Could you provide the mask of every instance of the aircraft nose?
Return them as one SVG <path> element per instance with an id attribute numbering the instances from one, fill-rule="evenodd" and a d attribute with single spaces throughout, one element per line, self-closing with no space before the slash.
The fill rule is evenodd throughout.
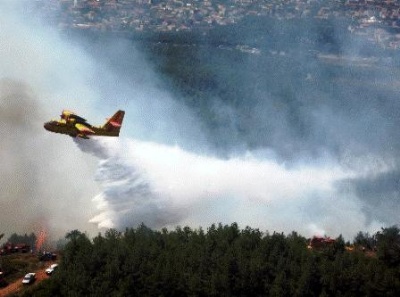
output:
<path id="1" fill-rule="evenodd" d="M 50 126 L 49 122 L 47 122 L 44 124 L 44 128 L 49 131 L 50 130 Z"/>

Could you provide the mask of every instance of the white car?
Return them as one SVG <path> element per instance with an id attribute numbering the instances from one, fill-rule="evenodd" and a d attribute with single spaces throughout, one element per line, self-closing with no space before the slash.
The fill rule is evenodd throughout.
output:
<path id="1" fill-rule="evenodd" d="M 36 274 L 34 273 L 29 273 L 27 274 L 26 274 L 22 281 L 23 284 L 30 284 L 34 282 L 36 278 Z"/>
<path id="2" fill-rule="evenodd" d="M 57 269 L 58 265 L 59 264 L 53 264 L 49 266 L 45 271 L 47 275 L 50 275 Z"/>

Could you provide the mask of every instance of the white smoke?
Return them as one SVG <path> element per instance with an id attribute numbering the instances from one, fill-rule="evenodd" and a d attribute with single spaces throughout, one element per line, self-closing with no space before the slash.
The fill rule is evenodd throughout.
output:
<path id="1" fill-rule="evenodd" d="M 90 230 L 92 226 L 87 223 L 94 210 L 88 198 L 99 190 L 90 175 L 93 171 L 94 159 L 80 153 L 68 138 L 52 135 L 43 129 L 43 123 L 58 116 L 63 108 L 77 108 L 86 114 L 90 114 L 90 109 L 97 95 L 96 89 L 88 87 L 94 66 L 91 59 L 76 48 L 62 41 L 56 31 L 44 27 L 30 18 L 26 18 L 21 9 L 28 2 L 18 1 L 0 1 L 0 134 L 1 138 L 0 151 L 0 231 L 8 236 L 12 233 L 37 233 L 44 228 L 48 236 L 64 236 L 66 231 L 72 229 Z"/>
<path id="2" fill-rule="evenodd" d="M 242 227 L 247 225 L 267 230 L 290 232 L 294 230 L 309 236 L 316 234 L 343 235 L 351 238 L 358 230 L 376 229 L 380 224 L 367 226 L 366 219 L 361 212 L 358 199 L 351 193 L 336 185 L 339 181 L 355 176 L 354 172 L 344 170 L 333 163 L 320 165 L 287 168 L 271 159 L 257 159 L 250 154 L 225 160 L 199 155 L 185 151 L 177 146 L 173 147 L 160 144 L 129 139 L 100 139 L 95 137 L 90 140 L 76 140 L 78 147 L 85 151 L 97 156 L 100 160 L 95 178 L 103 191 L 93 199 L 100 213 L 90 220 L 101 228 L 108 228 L 112 227 L 121 229 L 143 223 L 152 228 L 169 227 L 185 224 L 193 227 L 204 226 L 219 222 L 226 223 L 238 222 Z"/>
<path id="3" fill-rule="evenodd" d="M 364 193 L 376 202 L 380 197 L 363 184 L 354 190 L 355 185 L 345 181 L 358 178 L 368 184 L 368 177 L 390 172 L 390 167 L 396 167 L 380 151 L 381 146 L 389 147 L 386 125 L 378 126 L 379 120 L 391 118 L 376 111 L 371 119 L 358 114 L 344 121 L 338 112 L 344 110 L 358 110 L 360 103 L 343 96 L 343 102 L 354 102 L 352 108 L 326 106 L 326 113 L 317 108 L 313 116 L 298 114 L 299 120 L 314 119 L 319 132 L 303 143 L 292 139 L 296 134 L 273 108 L 268 100 L 247 118 L 259 118 L 261 124 L 251 129 L 254 139 L 266 134 L 272 141 L 267 148 L 269 157 L 259 157 L 264 147 L 257 147 L 259 152 L 223 159 L 192 153 L 172 144 L 178 143 L 197 151 L 209 148 L 206 139 L 195 116 L 164 89 L 162 82 L 137 51 L 125 50 L 118 52 L 125 44 L 106 44 L 110 48 L 97 56 L 88 53 L 96 47 L 102 48 L 101 42 L 86 52 L 79 46 L 65 40 L 55 31 L 30 20 L 12 9 L 18 1 L 0 2 L 0 134 L 2 139 L 0 147 L 0 220 L 1 232 L 31 232 L 32 225 L 43 222 L 46 226 L 62 235 L 68 230 L 76 228 L 86 230 L 90 227 L 89 221 L 101 228 L 115 227 L 121 228 L 134 226 L 143 222 L 151 227 L 173 227 L 178 224 L 198 227 L 220 222 L 229 224 L 236 221 L 243 227 L 247 225 L 271 231 L 297 231 L 303 235 L 325 234 L 331 236 L 342 234 L 349 239 L 360 230 L 372 233 L 382 225 L 376 219 L 368 220 L 363 210 L 366 204 L 359 200 Z M 69 137 L 49 133 L 43 129 L 43 122 L 58 115 L 63 107 L 74 110 L 94 124 L 120 107 L 127 111 L 122 134 L 136 139 L 107 139 L 75 140 L 85 155 L 78 150 Z M 123 64 L 127 62 L 120 57 L 128 51 L 132 72 L 126 80 L 119 69 L 112 71 L 106 61 L 112 57 Z M 339 148 L 344 157 L 339 160 L 327 158 L 315 143 L 322 142 L 322 148 Z M 312 160 L 299 161 L 302 149 L 309 149 L 317 147 L 318 157 Z M 279 154 L 279 148 L 292 154 L 290 167 L 272 157 Z M 222 106 L 218 106 L 223 112 L 228 124 L 235 122 L 236 114 Z M 375 141 L 371 141 L 368 129 L 377 126 Z M 222 132 L 226 138 L 232 137 L 234 130 L 230 127 Z M 126 106 L 120 106 L 119 98 L 128 98 Z M 353 143 L 357 137 L 368 140 Z M 90 200 L 99 190 L 98 185 L 102 190 L 94 199 Z M 398 105 L 388 105 L 391 112 Z M 387 189 L 384 179 L 379 185 Z M 353 149 L 358 143 L 362 149 Z M 96 170 L 96 158 L 100 159 Z"/>

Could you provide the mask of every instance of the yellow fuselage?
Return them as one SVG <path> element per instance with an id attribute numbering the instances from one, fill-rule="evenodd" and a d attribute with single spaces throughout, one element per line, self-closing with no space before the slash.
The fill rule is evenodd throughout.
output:
<path id="1" fill-rule="evenodd" d="M 45 123 L 44 128 L 49 131 L 56 133 L 66 134 L 73 137 L 77 137 L 88 138 L 87 135 L 102 136 L 115 136 L 115 137 L 119 136 L 119 133 L 115 131 L 108 131 L 102 127 L 98 127 L 90 125 L 86 123 L 80 123 L 68 122 L 64 120 L 60 120 L 58 121 L 54 120 Z M 89 132 L 87 133 L 83 132 L 76 128 L 77 124 L 85 126 Z"/>

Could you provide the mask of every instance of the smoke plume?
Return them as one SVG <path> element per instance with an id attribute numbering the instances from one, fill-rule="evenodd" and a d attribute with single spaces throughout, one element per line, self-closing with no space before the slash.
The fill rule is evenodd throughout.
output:
<path id="1" fill-rule="evenodd" d="M 295 230 L 306 236 L 316 234 L 343 235 L 349 239 L 360 230 L 372 233 L 383 225 L 398 223 L 399 199 L 399 140 L 398 61 L 391 56 L 355 59 L 365 44 L 344 38 L 340 40 L 340 49 L 345 58 L 323 53 L 309 55 L 307 46 L 297 39 L 302 27 L 280 29 L 281 22 L 267 35 L 278 39 L 262 39 L 271 46 L 254 55 L 213 47 L 198 47 L 196 62 L 206 58 L 220 70 L 213 78 L 216 85 L 229 85 L 228 91 L 242 95 L 243 99 L 232 102 L 223 101 L 217 93 L 198 104 L 206 116 L 174 94 L 178 93 L 157 71 L 157 65 L 148 62 L 145 50 L 130 41 L 85 40 L 73 39 L 26 16 L 17 2 L 1 2 L 0 7 L 0 136 L 0 177 L 0 232 L 31 232 L 32 226 L 45 225 L 49 236 L 75 229 L 94 231 L 98 228 L 124 228 L 143 223 L 156 228 L 188 224 L 195 227 L 221 222 L 287 232 Z M 126 115 L 119 139 L 72 140 L 68 136 L 52 134 L 43 129 L 43 122 L 57 117 L 63 108 L 74 110 L 94 124 L 100 124 L 117 109 L 125 109 Z M 319 23 L 311 22 L 305 27 L 307 38 L 319 30 Z M 253 40 L 252 32 L 265 32 L 259 29 L 245 33 Z"/>
<path id="2" fill-rule="evenodd" d="M 187 224 L 194 227 L 209 225 L 216 222 L 228 223 L 236 221 L 243 227 L 247 225 L 264 229 L 288 232 L 295 230 L 308 235 L 317 233 L 342 234 L 350 237 L 356 228 L 364 230 L 368 222 L 359 208 L 359 199 L 341 185 L 340 181 L 355 177 L 356 173 L 342 168 L 332 163 L 328 164 L 287 168 L 272 159 L 258 159 L 250 154 L 246 156 L 227 159 L 203 156 L 185 151 L 177 146 L 173 147 L 150 142 L 127 139 L 106 140 L 94 138 L 90 140 L 76 140 L 76 144 L 84 151 L 97 156 L 100 160 L 95 177 L 103 191 L 93 199 L 99 213 L 90 220 L 100 227 L 121 229 L 130 226 L 136 226 L 142 222 L 151 227 L 157 228 Z M 377 228 L 379 222 L 375 222 L 368 228 Z M 346 224 L 353 225 L 349 233 Z"/>
<path id="3" fill-rule="evenodd" d="M 80 75 L 78 64 L 89 69 L 90 60 L 81 53 L 77 53 L 73 47 L 61 42 L 58 36 L 52 31 L 43 27 L 39 23 L 27 22 L 25 16 L 18 8 L 26 2 L 5 1 L 0 4 L 0 79 L 0 134 L 1 138 L 0 151 L 0 228 L 7 236 L 13 233 L 37 233 L 43 225 L 48 227 L 48 237 L 63 236 L 66 230 L 75 229 L 92 230 L 87 222 L 92 215 L 93 208 L 88 198 L 99 190 L 90 177 L 94 167 L 93 159 L 80 155 L 78 150 L 74 151 L 70 149 L 72 142 L 68 139 L 47 134 L 43 127 L 44 122 L 58 116 L 62 108 L 79 106 L 84 110 L 94 95 L 93 90 L 89 92 L 85 85 L 85 75 Z"/>

